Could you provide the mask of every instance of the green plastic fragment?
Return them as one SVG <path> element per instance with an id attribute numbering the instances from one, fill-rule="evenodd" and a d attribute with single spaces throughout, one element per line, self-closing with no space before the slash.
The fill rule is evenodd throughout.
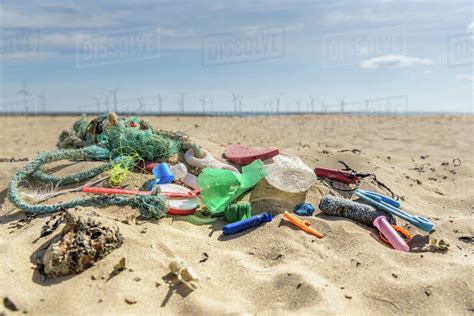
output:
<path id="1" fill-rule="evenodd" d="M 255 160 L 254 162 L 242 168 L 242 174 L 241 174 L 224 169 L 204 168 L 198 178 L 198 185 L 200 190 L 202 202 L 208 209 L 212 216 L 221 216 L 226 206 L 244 193 L 253 187 L 262 179 L 266 176 L 266 170 L 262 161 L 260 160 Z"/>
<path id="2" fill-rule="evenodd" d="M 250 203 L 246 202 L 241 202 L 239 203 L 231 204 L 226 207 L 224 211 L 224 216 L 227 222 L 231 223 L 245 219 L 250 218 L 252 215 L 252 211 Z"/>

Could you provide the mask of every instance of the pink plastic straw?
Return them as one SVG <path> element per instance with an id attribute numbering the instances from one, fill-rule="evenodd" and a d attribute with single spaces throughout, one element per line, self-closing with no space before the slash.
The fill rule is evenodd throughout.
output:
<path id="1" fill-rule="evenodd" d="M 409 252 L 410 250 L 409 246 L 405 241 L 395 230 L 390 224 L 387 220 L 385 216 L 379 216 L 374 220 L 373 225 L 378 228 L 378 229 L 384 236 L 392 246 L 395 249 L 400 251 Z"/>

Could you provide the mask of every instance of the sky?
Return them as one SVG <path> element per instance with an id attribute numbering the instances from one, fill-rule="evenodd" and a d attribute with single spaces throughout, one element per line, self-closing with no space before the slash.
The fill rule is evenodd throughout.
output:
<path id="1" fill-rule="evenodd" d="M 424 112 L 452 112 L 473 113 L 474 5 L 472 1 L 408 1 L 400 0 L 358 1 L 319 0 L 199 1 L 128 1 L 122 0 L 26 1 L 0 2 L 0 112 L 73 111 L 184 112 L 268 111 L 291 112 L 315 111 Z"/>

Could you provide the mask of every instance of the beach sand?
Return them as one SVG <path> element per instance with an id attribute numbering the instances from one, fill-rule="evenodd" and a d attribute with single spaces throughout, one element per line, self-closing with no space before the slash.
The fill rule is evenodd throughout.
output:
<path id="1" fill-rule="evenodd" d="M 446 253 L 422 252 L 403 253 L 388 248 L 377 239 L 375 230 L 345 219 L 316 214 L 308 219 L 325 238 L 318 239 L 281 222 L 281 208 L 267 209 L 276 215 L 273 221 L 250 231 L 229 237 L 220 235 L 224 220 L 205 225 L 195 225 L 176 217 L 167 217 L 158 222 L 144 221 L 129 224 L 122 222 L 136 210 L 114 207 L 96 210 L 99 216 L 113 221 L 125 238 L 122 246 L 81 274 L 47 281 L 35 271 L 32 254 L 55 235 L 50 235 L 38 239 L 42 226 L 50 217 L 40 216 L 24 222 L 25 215 L 8 201 L 6 190 L 10 177 L 27 162 L 0 162 L 0 295 L 13 301 L 21 312 L 32 314 L 100 314 L 253 313 L 344 314 L 357 315 L 378 314 L 469 315 L 474 311 L 473 234 L 474 223 L 473 164 L 474 116 L 442 116 L 380 117 L 316 115 L 312 116 L 269 117 L 149 117 L 155 128 L 184 131 L 216 157 L 220 157 L 226 144 L 237 142 L 251 146 L 277 146 L 284 152 L 298 155 L 309 167 L 321 166 L 341 168 L 340 159 L 359 172 L 372 172 L 403 199 L 401 203 L 403 209 L 411 213 L 429 218 L 436 227 L 430 238 L 445 240 L 450 246 Z M 0 135 L 0 158 L 34 158 L 38 151 L 54 150 L 59 131 L 71 127 L 77 117 L 0 117 L 2 128 Z M 199 274 L 201 287 L 192 292 L 181 285 L 174 285 L 175 278 L 169 274 L 168 263 L 175 256 L 183 259 Z M 306 193 L 306 200 L 317 206 L 322 195 L 331 190 L 319 182 Z M 63 161 L 64 169 L 52 168 L 62 175 L 88 167 L 96 163 L 71 164 Z M 108 280 L 109 273 L 122 257 L 126 258 L 127 270 Z M 244 199 L 260 199 L 265 189 L 262 183 Z M 362 180 L 361 188 L 386 193 L 369 180 Z M 73 193 L 52 199 L 58 201 L 82 195 Z M 258 204 L 258 211 L 265 211 L 264 207 L 272 207 L 271 201 Z M 291 203 L 291 198 L 286 197 L 276 204 Z M 13 313 L 2 305 L 0 311 L 8 315 Z M 418 233 L 412 226 L 409 232 Z M 278 192 L 271 196 L 278 199 Z"/>

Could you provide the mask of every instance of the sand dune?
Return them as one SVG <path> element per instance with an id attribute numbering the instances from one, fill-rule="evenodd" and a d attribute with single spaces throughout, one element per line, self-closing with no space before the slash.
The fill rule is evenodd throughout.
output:
<path id="1" fill-rule="evenodd" d="M 5 195 L 10 177 L 27 162 L 0 162 L 0 295 L 11 299 L 21 311 L 31 314 L 67 314 L 250 313 L 361 314 L 470 314 L 474 309 L 473 242 L 466 238 L 474 235 L 473 152 L 474 120 L 472 116 L 391 117 L 335 116 L 292 116 L 288 117 L 224 118 L 206 117 L 149 117 L 156 128 L 184 131 L 216 157 L 220 157 L 226 144 L 237 142 L 258 146 L 278 146 L 282 151 L 297 155 L 309 166 L 341 167 L 337 161 L 341 160 L 360 172 L 372 172 L 402 198 L 402 208 L 414 214 L 425 216 L 434 222 L 436 229 L 430 236 L 450 243 L 448 253 L 402 253 L 384 246 L 375 235 L 376 231 L 347 220 L 318 214 L 308 220 L 326 237 L 317 239 L 281 222 L 281 214 L 265 225 L 228 238 L 221 235 L 223 220 L 206 225 L 194 225 L 178 217 L 166 218 L 158 222 L 140 220 L 136 225 L 122 222 L 135 210 L 128 208 L 109 208 L 97 210 L 98 216 L 114 222 L 124 237 L 124 244 L 94 266 L 78 275 L 46 281 L 33 269 L 32 254 L 52 237 L 38 238 L 42 226 L 49 218 L 42 215 L 30 221 L 23 220 L 24 213 L 13 207 Z M 1 117 L 0 158 L 33 158 L 37 152 L 53 149 L 60 131 L 71 126 L 77 117 Z M 201 278 L 201 288 L 192 292 L 181 286 L 172 285 L 173 277 L 168 274 L 168 262 L 174 256 L 181 257 L 191 265 Z M 279 215 L 293 197 L 275 194 L 267 202 L 261 193 L 266 190 L 264 182 L 244 198 L 254 202 L 256 211 L 269 211 Z M 320 182 L 306 193 L 306 200 L 316 205 L 329 188 Z M 115 264 L 122 256 L 126 258 L 127 270 L 106 282 Z M 68 165 L 57 173 L 65 174 L 82 169 L 87 163 Z M 372 181 L 363 180 L 361 188 L 380 191 Z M 0 312 L 12 313 L 2 306 Z M 81 195 L 73 192 L 69 197 Z M 55 197 L 57 202 L 65 197 Z"/>

